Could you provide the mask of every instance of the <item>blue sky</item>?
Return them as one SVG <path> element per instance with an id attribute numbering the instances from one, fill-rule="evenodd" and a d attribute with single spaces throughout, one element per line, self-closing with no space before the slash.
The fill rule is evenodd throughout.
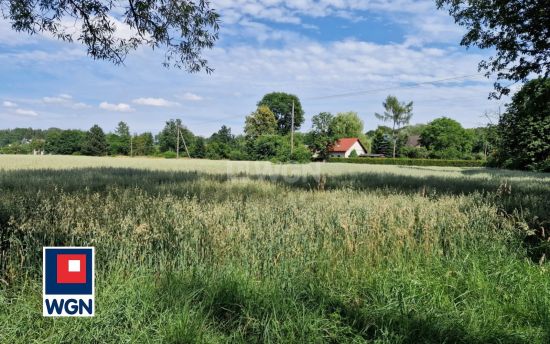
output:
<path id="1" fill-rule="evenodd" d="M 441 116 L 453 117 L 467 127 L 483 125 L 488 121 L 483 116 L 484 112 L 495 113 L 507 100 L 487 100 L 493 83 L 477 73 L 477 63 L 490 55 L 491 51 L 467 50 L 458 44 L 463 32 L 444 11 L 437 11 L 434 1 L 376 0 L 213 0 L 221 15 L 220 39 L 214 49 L 205 53 L 215 73 L 189 74 L 182 70 L 162 68 L 162 54 L 143 47 L 129 55 L 124 66 L 115 66 L 109 63 L 90 59 L 78 43 L 62 43 L 45 36 L 31 36 L 11 31 L 7 21 L 0 18 L 0 127 L 73 128 L 86 129 L 97 123 L 108 131 L 113 130 L 119 120 L 125 120 L 135 132 L 160 130 L 169 118 L 179 118 L 195 133 L 208 136 L 223 124 L 230 126 L 235 133 L 241 133 L 244 120 L 265 93 L 275 91 L 294 93 L 300 97 L 307 117 L 301 131 L 310 130 L 310 117 L 322 111 L 338 112 L 356 111 L 365 123 L 365 131 L 383 123 L 374 118 L 374 112 L 382 112 L 382 102 L 389 93 L 404 101 L 415 101 L 412 123 L 422 123 Z M 119 35 L 129 35 L 129 29 L 119 22 Z M 426 82 L 456 77 L 460 78 L 431 84 Z M 359 92 L 366 92 L 350 96 L 324 97 Z"/>

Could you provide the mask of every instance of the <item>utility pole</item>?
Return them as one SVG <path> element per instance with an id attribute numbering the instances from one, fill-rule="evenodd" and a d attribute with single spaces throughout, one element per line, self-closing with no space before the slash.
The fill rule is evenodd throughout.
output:
<path id="1" fill-rule="evenodd" d="M 295 104 L 293 99 L 292 106 L 292 114 L 291 119 L 292 117 L 291 130 L 291 155 L 293 154 L 294 142 L 294 120 Z"/>
<path id="2" fill-rule="evenodd" d="M 177 158 L 179 158 L 179 141 L 180 135 L 179 122 L 178 124 L 176 120 L 177 130 L 177 139 L 176 146 Z"/>
<path id="3" fill-rule="evenodd" d="M 183 135 L 183 133 L 182 135 L 180 131 L 181 138 L 185 148 L 188 158 L 191 158 L 190 155 L 189 151 L 184 138 Z"/>

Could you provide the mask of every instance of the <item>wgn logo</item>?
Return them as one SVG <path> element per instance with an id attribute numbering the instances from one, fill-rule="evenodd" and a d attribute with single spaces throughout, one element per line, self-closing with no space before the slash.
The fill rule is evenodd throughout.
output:
<path id="1" fill-rule="evenodd" d="M 43 247 L 43 316 L 93 316 L 95 311 L 94 298 L 94 247 Z"/>

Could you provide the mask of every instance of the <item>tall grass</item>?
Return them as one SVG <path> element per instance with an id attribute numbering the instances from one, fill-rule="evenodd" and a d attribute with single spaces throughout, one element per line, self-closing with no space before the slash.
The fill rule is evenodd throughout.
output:
<path id="1" fill-rule="evenodd" d="M 289 178 L 296 171 L 265 173 L 240 168 L 228 175 L 225 162 L 207 162 L 207 168 L 192 161 L 178 161 L 169 168 L 151 160 L 146 168 L 136 169 L 134 159 L 112 159 L 114 166 L 126 160 L 130 168 L 24 169 L 10 165 L 0 174 L 0 342 L 79 342 L 83 343 L 112 342 L 225 343 L 229 342 L 304 343 L 488 343 L 544 343 L 550 340 L 550 275 L 546 264 L 533 260 L 524 239 L 534 225 L 547 226 L 548 174 L 518 174 L 495 170 L 451 170 L 393 169 L 346 171 L 320 169 L 322 178 L 313 174 Z M 87 245 L 96 246 L 96 316 L 92 319 L 53 319 L 41 317 L 41 247 L 48 245 Z"/>

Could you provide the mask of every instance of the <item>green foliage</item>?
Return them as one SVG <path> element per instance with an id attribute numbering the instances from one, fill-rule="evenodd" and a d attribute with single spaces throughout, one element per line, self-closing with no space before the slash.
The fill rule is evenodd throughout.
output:
<path id="1" fill-rule="evenodd" d="M 441 117 L 430 122 L 424 129 L 421 136 L 421 144 L 432 152 L 432 156 L 436 158 L 449 159 L 457 159 L 471 152 L 472 142 L 471 134 L 462 127 L 460 123 L 452 119 L 445 117 Z"/>
<path id="2" fill-rule="evenodd" d="M 0 153 L 3 154 L 30 154 L 32 151 L 31 145 L 27 143 L 26 144 L 16 143 L 12 143 L 3 147 L 0 147 Z"/>
<path id="3" fill-rule="evenodd" d="M 109 155 L 129 155 L 131 147 L 130 146 L 130 134 L 128 125 L 122 121 L 118 123 L 115 133 L 111 133 L 107 134 L 106 138 L 108 145 Z"/>
<path id="4" fill-rule="evenodd" d="M 400 156 L 407 157 L 405 158 L 420 159 L 425 159 L 429 157 L 429 151 L 424 147 L 412 147 L 404 146 L 400 148 L 399 152 Z"/>
<path id="5" fill-rule="evenodd" d="M 180 155 L 186 155 L 185 150 L 184 139 L 187 146 L 192 146 L 195 138 L 192 132 L 183 125 L 180 119 L 172 120 L 167 121 L 165 126 L 162 131 L 158 134 L 157 138 L 159 146 L 161 152 L 170 151 L 176 151 L 178 143 L 178 127 L 180 132 L 179 145 Z"/>
<path id="6" fill-rule="evenodd" d="M 406 103 L 398 101 L 397 97 L 388 95 L 386 99 L 383 103 L 383 106 L 385 110 L 383 114 L 375 113 L 375 117 L 381 120 L 386 121 L 392 122 L 392 155 L 395 159 L 397 153 L 397 149 L 398 133 L 399 129 L 404 125 L 408 124 L 412 116 L 413 102 Z"/>
<path id="7" fill-rule="evenodd" d="M 378 128 L 374 133 L 372 140 L 372 153 L 377 154 L 383 154 L 386 156 L 392 156 L 392 150 L 393 144 L 391 134 L 387 133 L 383 128 Z"/>
<path id="8" fill-rule="evenodd" d="M 244 131 L 246 136 L 251 139 L 254 139 L 261 135 L 271 135 L 276 133 L 278 128 L 277 123 L 275 116 L 271 110 L 267 106 L 263 105 L 258 107 L 258 109 L 250 115 L 246 117 Z"/>
<path id="9" fill-rule="evenodd" d="M 207 153 L 206 142 L 206 141 L 203 137 L 197 136 L 193 144 L 190 148 L 190 153 L 193 158 L 205 158 Z"/>
<path id="10" fill-rule="evenodd" d="M 405 126 L 400 130 L 401 134 L 402 134 L 408 137 L 409 136 L 416 136 L 416 135 L 420 136 L 425 128 L 427 124 L 415 124 L 413 125 L 407 125 Z"/>
<path id="11" fill-rule="evenodd" d="M 310 162 L 312 158 L 312 154 L 310 150 L 309 150 L 307 146 L 301 143 L 297 143 L 299 144 L 296 144 L 292 153 L 289 157 L 289 161 L 302 163 L 306 163 Z"/>
<path id="12" fill-rule="evenodd" d="M 209 142 L 215 142 L 231 146 L 234 142 L 235 141 L 235 137 L 231 132 L 231 128 L 227 127 L 226 125 L 222 125 L 218 132 L 215 133 L 210 137 Z"/>
<path id="13" fill-rule="evenodd" d="M 328 162 L 339 162 L 350 163 L 365 164 L 388 165 L 398 165 L 421 166 L 440 166 L 463 167 L 480 167 L 485 166 L 485 162 L 478 160 L 454 160 L 432 159 L 422 159 L 400 158 L 364 158 L 361 157 L 357 158 L 330 158 Z"/>
<path id="14" fill-rule="evenodd" d="M 234 149 L 235 143 L 235 136 L 231 133 L 231 129 L 223 124 L 219 131 L 215 133 L 209 138 L 208 143 L 206 147 L 206 157 L 209 159 L 229 159 L 231 155 L 231 151 Z"/>
<path id="15" fill-rule="evenodd" d="M 260 163 L 233 164 L 244 168 L 228 175 L 226 163 L 194 160 L 178 162 L 156 159 L 41 157 L 0 157 L 0 164 L 9 170 L 0 170 L 0 225 L 2 232 L 0 263 L 0 341 L 8 343 L 292 343 L 486 343 L 547 344 L 550 289 L 548 263 L 532 262 L 525 246 L 526 219 L 533 217 L 535 207 L 548 216 L 549 175 L 478 168 L 454 169 L 314 164 L 325 177 L 322 189 L 319 180 L 300 166 L 283 166 Z M 41 317 L 42 246 L 53 245 L 96 246 L 96 316 L 92 319 L 54 319 Z M 24 166 L 42 169 L 26 171 L 15 166 Z M 107 168 L 114 162 L 122 168 Z"/>
<path id="16" fill-rule="evenodd" d="M 347 137 L 358 138 L 365 142 L 366 138 L 363 134 L 363 122 L 355 112 L 350 112 L 340 113 L 335 116 L 326 112 L 324 112 L 312 117 L 312 130 L 307 134 L 306 142 L 312 151 L 317 154 L 319 159 L 326 160 L 329 155 L 329 149 L 338 139 Z"/>
<path id="17" fill-rule="evenodd" d="M 495 92 L 491 95 L 498 98 L 503 94 L 509 94 L 509 88 L 501 85 L 499 80 L 510 81 L 526 81 L 528 77 L 535 75 L 549 77 L 550 72 L 550 18 L 548 0 L 508 0 L 504 1 L 496 0 L 476 1 L 454 0 L 436 0 L 438 8 L 446 8 L 458 24 L 466 28 L 466 33 L 462 39 L 461 44 L 467 47 L 475 46 L 484 49 L 495 49 L 496 55 L 480 62 L 479 68 L 487 71 L 487 74 L 496 74 Z"/>
<path id="18" fill-rule="evenodd" d="M 206 158 L 209 159 L 216 160 L 229 159 L 230 154 L 231 152 L 231 148 L 228 144 L 214 140 L 209 142 L 206 147 Z"/>
<path id="19" fill-rule="evenodd" d="M 340 138 L 358 138 L 362 136 L 364 124 L 356 112 L 345 112 L 343 113 L 338 113 L 332 120 L 330 124 L 329 129 L 333 136 Z"/>
<path id="20" fill-rule="evenodd" d="M 478 153 L 482 154 L 485 159 L 494 152 L 497 141 L 497 127 L 494 125 L 489 125 L 486 127 L 482 127 L 471 129 L 466 129 L 470 134 L 472 138 L 472 153 Z"/>
<path id="21" fill-rule="evenodd" d="M 290 143 L 288 139 L 279 135 L 262 135 L 255 140 L 249 141 L 248 147 L 248 154 L 252 160 L 263 160 L 284 161 L 288 161 L 290 158 Z"/>
<path id="22" fill-rule="evenodd" d="M 370 130 L 365 134 L 369 137 L 373 137 L 375 133 L 377 130 L 381 130 L 384 133 L 391 134 L 392 132 L 392 128 L 383 125 L 379 125 L 376 129 L 372 130 Z"/>
<path id="23" fill-rule="evenodd" d="M 120 137 L 116 134 L 112 133 L 108 133 L 106 136 L 107 145 L 108 147 L 108 151 L 109 155 L 129 155 L 130 147 L 130 142 L 129 137 L 127 142 Z"/>
<path id="24" fill-rule="evenodd" d="M 247 157 L 252 160 L 261 160 L 277 162 L 287 162 L 291 161 L 302 162 L 309 162 L 311 159 L 311 153 L 307 147 L 303 143 L 302 137 L 298 135 L 295 138 L 295 144 L 293 153 L 291 155 L 290 140 L 290 136 L 270 135 L 263 135 L 254 140 L 247 140 L 246 148 L 247 150 Z"/>
<path id="25" fill-rule="evenodd" d="M 107 154 L 107 143 L 105 135 L 102 129 L 98 125 L 94 125 L 86 134 L 82 146 L 82 154 L 86 155 L 97 156 L 102 156 Z"/>
<path id="26" fill-rule="evenodd" d="M 128 53 L 144 46 L 164 50 L 165 59 L 163 65 L 186 69 L 191 72 L 197 72 L 204 69 L 208 72 L 212 71 L 201 54 L 204 49 L 212 48 L 218 37 L 219 23 L 219 14 L 212 9 L 208 1 L 169 2 L 158 0 L 139 2 L 120 3 L 116 6 L 99 0 L 90 0 L 84 4 L 72 1 L 62 2 L 51 0 L 43 0 L 39 3 L 28 0 L 0 0 L 1 15 L 14 30 L 32 34 L 42 32 L 55 39 L 71 42 L 78 41 L 84 45 L 89 56 L 95 59 L 105 60 L 118 64 L 123 63 Z M 131 28 L 126 35 L 116 34 L 118 23 L 124 23 Z M 67 33 L 66 20 L 81 24 L 74 26 L 72 31 Z"/>
<path id="27" fill-rule="evenodd" d="M 295 95 L 279 92 L 274 92 L 265 95 L 258 103 L 258 107 L 263 106 L 267 106 L 272 111 L 275 116 L 277 121 L 278 131 L 279 134 L 284 135 L 291 133 L 292 121 L 292 105 L 294 101 L 294 124 L 295 130 L 298 130 L 304 121 L 304 113 L 299 98 Z"/>
<path id="28" fill-rule="evenodd" d="M 173 159 L 177 158 L 177 153 L 172 151 L 166 151 L 162 153 L 161 156 L 167 159 Z"/>
<path id="29" fill-rule="evenodd" d="M 54 131 L 58 131 L 61 129 L 52 128 L 45 130 L 29 128 L 15 128 L 13 129 L 0 129 L 0 147 L 6 146 L 13 143 L 17 143 L 21 144 L 27 140 L 36 139 L 45 139 L 48 133 Z"/>
<path id="30" fill-rule="evenodd" d="M 134 135 L 132 142 L 133 156 L 146 156 L 150 155 L 154 153 L 154 141 L 152 133 L 146 132 L 139 135 Z"/>
<path id="31" fill-rule="evenodd" d="M 117 124 L 117 128 L 115 130 L 115 134 L 116 134 L 121 137 L 130 137 L 130 130 L 128 124 L 123 121 L 121 121 Z"/>
<path id="32" fill-rule="evenodd" d="M 312 130 L 307 135 L 306 142 L 312 151 L 317 154 L 319 159 L 326 160 L 329 155 L 329 148 L 337 139 L 331 128 L 334 118 L 332 114 L 327 112 L 323 112 L 312 117 Z"/>
<path id="33" fill-rule="evenodd" d="M 48 132 L 45 143 L 45 149 L 46 153 L 55 154 L 59 154 L 70 155 L 81 152 L 86 137 L 86 133 L 80 130 L 53 130 Z"/>
<path id="34" fill-rule="evenodd" d="M 250 160 L 250 158 L 247 153 L 247 144 L 248 140 L 242 135 L 238 135 L 240 136 L 236 136 L 233 142 L 230 153 L 229 154 L 229 159 L 232 160 Z"/>
<path id="35" fill-rule="evenodd" d="M 357 158 L 358 156 L 358 155 L 356 151 L 357 150 L 354 150 L 350 153 L 349 158 Z"/>
<path id="36" fill-rule="evenodd" d="M 513 96 L 512 103 L 508 105 L 506 111 L 501 117 L 497 130 L 499 138 L 496 156 L 497 164 L 508 168 L 525 169 L 540 169 L 539 164 L 545 165 L 550 157 L 550 79 L 536 79 L 525 84 L 521 90 Z"/>

